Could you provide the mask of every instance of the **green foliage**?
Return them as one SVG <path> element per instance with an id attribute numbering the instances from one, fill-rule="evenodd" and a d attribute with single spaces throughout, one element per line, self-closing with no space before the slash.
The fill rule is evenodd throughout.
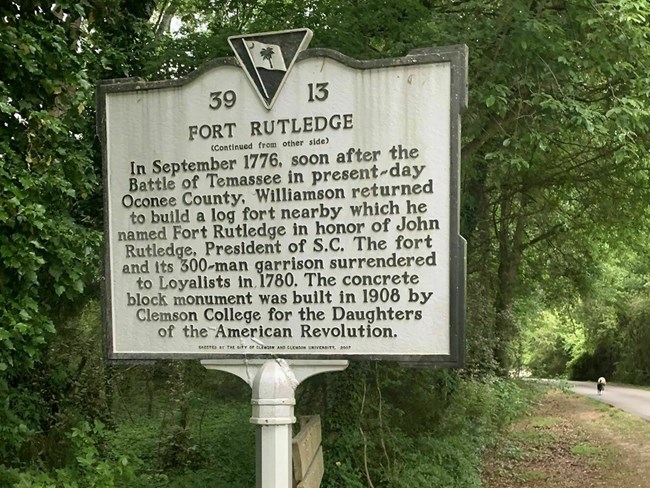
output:
<path id="1" fill-rule="evenodd" d="M 618 254 L 604 255 L 599 265 L 594 267 L 589 287 L 584 291 L 579 314 L 585 334 L 585 344 L 584 353 L 573 359 L 570 365 L 571 378 L 591 380 L 601 376 L 634 383 L 645 383 L 650 380 L 643 372 L 646 364 L 647 349 L 650 345 L 650 336 L 644 333 L 645 327 L 644 312 L 647 300 L 648 266 L 647 254 L 643 249 L 643 242 L 633 242 L 629 245 L 619 249 Z"/>
<path id="2" fill-rule="evenodd" d="M 524 412 L 528 404 L 528 394 L 513 382 L 500 380 L 482 381 L 463 379 L 458 374 L 446 371 L 396 369 L 393 365 L 370 363 L 354 363 L 345 372 L 313 378 L 302 388 L 298 406 L 311 414 L 319 404 L 310 400 L 316 396 L 323 398 L 319 411 L 324 423 L 324 448 L 326 465 L 324 487 L 359 487 L 368 485 L 398 487 L 426 486 L 437 487 L 480 486 L 480 457 L 483 449 L 498 430 Z"/>
<path id="3" fill-rule="evenodd" d="M 616 374 L 616 364 L 618 361 L 618 350 L 611 342 L 609 346 L 601 343 L 596 347 L 594 351 L 586 351 L 575 358 L 568 364 L 568 371 L 570 379 L 586 381 L 594 381 L 601 376 L 608 378 L 613 378 Z"/>
<path id="4" fill-rule="evenodd" d="M 111 452 L 127 456 L 136 466 L 140 481 L 138 488 L 202 486 L 211 486 L 227 488 L 248 488 L 255 483 L 255 443 L 254 428 L 249 422 L 251 401 L 231 402 L 215 394 L 210 381 L 200 385 L 194 385 L 194 392 L 188 390 L 186 386 L 176 385 L 177 389 L 184 389 L 184 395 L 191 405 L 185 417 L 185 427 L 179 425 L 177 402 L 170 401 L 161 394 L 154 401 L 153 416 L 149 415 L 145 399 L 141 394 L 129 394 L 125 400 L 132 401 L 127 414 L 121 412 L 115 428 L 108 436 L 107 446 Z M 167 380 L 159 379 L 155 385 L 156 390 L 163 389 Z M 117 405 L 122 404 L 121 399 L 116 399 Z"/>
<path id="5" fill-rule="evenodd" d="M 333 48 L 361 59 L 403 55 L 415 47 L 466 43 L 470 49 L 470 108 L 463 118 L 463 233 L 468 239 L 468 359 L 465 373 L 402 370 L 394 365 L 353 364 L 345 374 L 317 377 L 301 390 L 299 409 L 324 415 L 328 486 L 432 486 L 477 486 L 479 453 L 492 432 L 523 409 L 522 392 L 511 383 L 485 379 L 526 363 L 542 374 L 557 374 L 568 361 L 575 374 L 590 375 L 607 371 L 627 381 L 649 381 L 647 210 L 648 190 L 650 25 L 650 4 L 644 0 L 578 0 L 573 2 L 373 0 L 238 1 L 219 4 L 205 0 L 92 0 L 54 2 L 12 1 L 0 4 L 0 221 L 0 461 L 10 467 L 0 472 L 0 483 L 30 486 L 178 486 L 215 484 L 230 488 L 252 486 L 252 430 L 245 429 L 248 407 L 216 408 L 216 392 L 228 398 L 247 398 L 247 388 L 224 379 L 211 383 L 197 365 L 161 365 L 109 369 L 102 363 L 98 306 L 88 299 L 98 293 L 101 211 L 98 149 L 94 133 L 93 88 L 99 79 L 137 76 L 154 79 L 182 76 L 213 57 L 231 55 L 225 39 L 230 35 L 305 26 L 314 29 L 313 47 Z M 177 33 L 169 32 L 173 15 L 182 23 Z"/>
<path id="6" fill-rule="evenodd" d="M 87 142 L 89 121 L 79 116 L 92 101 L 92 83 L 87 74 L 87 60 L 70 51 L 69 46 L 74 42 L 71 27 L 54 23 L 44 15 L 12 12 L 11 5 L 0 10 L 7 22 L 0 32 L 0 48 L 3 60 L 0 72 L 0 123 L 4 129 L 0 134 L 0 290 L 0 308 L 3 312 L 0 336 L 0 372 L 33 367 L 47 339 L 54 330 L 54 313 L 61 304 L 77 299 L 84 291 L 96 268 L 100 237 L 94 226 L 93 216 L 85 213 L 84 206 L 98 189 L 98 180 L 92 159 L 92 146 Z"/>
<path id="7" fill-rule="evenodd" d="M 40 463 L 49 468 L 55 468 L 67 465 L 73 458 L 74 447 L 68 434 L 72 428 L 80 423 L 98 420 L 110 421 L 109 407 L 111 391 L 108 382 L 108 373 L 102 362 L 102 337 L 99 322 L 99 308 L 97 302 L 91 302 L 80 314 L 60 323 L 58 334 L 48 341 L 49 348 L 40 361 L 37 376 L 28 370 L 22 372 L 22 378 L 28 379 L 31 388 L 8 388 L 7 395 L 3 396 L 4 406 L 0 413 L 11 417 L 4 421 L 2 435 L 9 441 L 1 446 L 8 450 L 2 454 L 15 465 Z M 12 436 L 12 429 L 16 424 L 21 431 L 19 436 Z"/>
<path id="8" fill-rule="evenodd" d="M 187 366 L 182 363 L 172 363 L 170 366 L 171 374 L 167 382 L 171 400 L 171 412 L 163 418 L 160 434 L 160 440 L 158 450 L 158 455 L 160 466 L 163 470 L 194 469 L 202 466 L 205 459 L 205 453 L 200 450 L 189 427 L 191 408 L 192 391 L 187 387 L 186 376 Z"/>
<path id="9" fill-rule="evenodd" d="M 503 371 L 516 352 L 517 331 L 521 329 L 521 318 L 514 309 L 517 302 L 542 287 L 549 307 L 558 308 L 554 298 L 567 298 L 567 292 L 585 287 L 598 244 L 623 242 L 633 220 L 647 226 L 643 205 L 620 205 L 621 200 L 646 201 L 647 153 L 648 111 L 647 93 L 642 87 L 647 81 L 647 72 L 640 67 L 648 64 L 648 26 L 629 20 L 648 8 L 647 3 L 616 1 L 591 4 L 581 1 L 561 4 L 513 2 L 486 2 L 482 9 L 472 2 L 465 2 L 440 22 L 455 24 L 461 33 L 470 32 L 470 60 L 470 112 L 463 118 L 466 143 L 463 149 L 464 199 L 464 234 L 470 242 L 469 280 L 481 277 L 492 285 L 495 313 L 493 348 Z M 626 52 L 625 61 L 618 61 L 620 52 Z M 632 109 L 638 102 L 646 108 Z"/>
<path id="10" fill-rule="evenodd" d="M 105 433 L 103 424 L 96 422 L 92 425 L 87 422 L 82 422 L 66 434 L 73 449 L 73 460 L 63 468 L 58 469 L 53 473 L 44 472 L 32 469 L 22 472 L 15 470 L 0 471 L 0 480 L 5 477 L 6 486 L 17 488 L 55 488 L 61 486 L 68 488 L 121 488 L 125 486 L 138 486 L 138 481 L 133 468 L 126 457 L 121 457 L 114 459 L 107 457 L 101 446 Z"/>
<path id="11" fill-rule="evenodd" d="M 628 315 L 622 322 L 623 339 L 620 351 L 620 359 L 616 366 L 616 378 L 622 381 L 637 384 L 650 385 L 650 356 L 648 352 L 650 345 L 650 299 L 644 297 L 633 301 L 629 305 Z"/>
<path id="12" fill-rule="evenodd" d="M 583 352 L 585 343 L 584 330 L 580 324 L 571 319 L 572 310 L 559 310 L 551 311 L 547 309 L 534 309 L 528 316 L 529 322 L 524 325 L 525 356 L 523 362 L 528 370 L 535 376 L 542 378 L 551 378 L 566 375 L 568 364 Z"/>
<path id="13" fill-rule="evenodd" d="M 191 431 L 186 427 L 182 427 L 178 425 L 174 425 L 166 430 L 165 435 L 161 438 L 159 452 L 161 469 L 166 470 L 189 469 L 195 469 L 203 466 L 205 459 L 205 453 L 199 450 L 199 446 L 194 441 Z"/>
<path id="14" fill-rule="evenodd" d="M 0 161 L 0 390 L 4 393 L 0 405 L 0 461 L 17 465 L 38 460 L 55 464 L 66 461 L 64 456 L 52 455 L 48 445 L 66 444 L 66 432 L 80 421 L 102 417 L 100 402 L 104 395 L 93 395 L 105 385 L 100 370 L 82 345 L 91 335 L 76 318 L 85 301 L 98 291 L 101 216 L 100 173 L 94 121 L 94 86 L 105 71 L 121 76 L 131 72 L 139 57 L 119 56 L 119 52 L 131 52 L 135 46 L 133 36 L 128 42 L 118 43 L 119 36 L 107 35 L 110 22 L 124 34 L 138 31 L 137 18 L 120 2 L 106 0 L 94 2 L 58 2 L 43 6 L 40 2 L 22 1 L 3 2 L 0 8 L 0 57 Z M 64 335 L 73 347 L 53 347 Z M 104 8 L 111 13 L 102 21 L 93 16 Z M 118 65 L 120 70 L 111 70 L 111 63 Z M 70 331 L 67 326 L 79 326 L 78 330 Z M 71 349 L 81 354 L 68 354 Z"/>
<path id="15" fill-rule="evenodd" d="M 494 348 L 497 341 L 494 325 L 496 319 L 495 312 L 492 302 L 492 296 L 488 286 L 483 283 L 475 275 L 475 279 L 470 280 L 467 284 L 467 314 L 466 351 L 467 357 L 465 369 L 470 376 L 481 377 L 497 370 L 498 366 L 494 353 Z"/>

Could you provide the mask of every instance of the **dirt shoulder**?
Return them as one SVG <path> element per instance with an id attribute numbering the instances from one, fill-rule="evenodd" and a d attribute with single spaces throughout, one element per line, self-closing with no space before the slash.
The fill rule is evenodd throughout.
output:
<path id="1" fill-rule="evenodd" d="M 530 416 L 514 424 L 488 453 L 485 459 L 483 480 L 485 488 L 573 488 L 596 487 L 621 488 L 650 488 L 650 423 L 614 408 L 561 390 L 552 389 L 540 398 Z"/>

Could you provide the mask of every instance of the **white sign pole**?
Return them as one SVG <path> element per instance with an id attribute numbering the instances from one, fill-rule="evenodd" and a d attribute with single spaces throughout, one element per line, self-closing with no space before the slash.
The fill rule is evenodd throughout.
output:
<path id="1" fill-rule="evenodd" d="M 256 488 L 289 488 L 292 484 L 292 468 L 291 449 L 292 425 L 296 420 L 294 415 L 295 391 L 298 385 L 306 379 L 317 374 L 344 370 L 348 365 L 348 361 L 342 360 L 286 360 L 278 358 L 271 360 L 251 360 L 247 361 L 235 360 L 206 360 L 201 362 L 206 369 L 228 372 L 235 375 L 247 382 L 252 389 L 252 415 L 250 422 L 257 425 L 256 438 Z"/>

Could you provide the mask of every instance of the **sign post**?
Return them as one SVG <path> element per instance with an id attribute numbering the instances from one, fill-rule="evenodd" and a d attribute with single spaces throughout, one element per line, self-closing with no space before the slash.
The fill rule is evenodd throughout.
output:
<path id="1" fill-rule="evenodd" d="M 320 373 L 340 371 L 347 367 L 349 361 L 339 360 L 297 360 L 287 361 L 280 359 L 273 360 L 253 360 L 243 362 L 239 360 L 206 360 L 201 363 L 208 369 L 228 372 L 239 377 L 251 386 L 253 411 L 251 422 L 256 425 L 256 452 L 257 488 L 285 488 L 291 486 L 291 460 L 292 426 L 296 421 L 294 414 L 295 390 L 300 383 L 310 377 Z"/>
<path id="2" fill-rule="evenodd" d="M 214 362 L 237 360 L 237 375 L 248 378 L 250 360 L 262 360 L 258 388 L 266 392 L 266 377 L 275 382 L 304 374 L 295 372 L 297 361 L 393 360 L 409 366 L 461 367 L 464 357 L 465 242 L 459 234 L 460 116 L 467 103 L 466 46 L 419 49 L 404 57 L 362 62 L 326 49 L 306 49 L 312 34 L 306 29 L 230 37 L 235 57 L 215 60 L 184 78 L 157 82 L 129 79 L 103 83 L 98 88 L 98 129 L 103 145 L 106 236 L 104 310 L 108 359 L 115 361 L 159 359 L 202 359 L 206 367 L 223 369 Z M 253 417 L 266 408 L 285 410 L 279 417 L 293 420 L 293 407 L 277 404 L 285 392 L 253 404 Z M 271 444 L 286 433 L 272 434 Z"/>

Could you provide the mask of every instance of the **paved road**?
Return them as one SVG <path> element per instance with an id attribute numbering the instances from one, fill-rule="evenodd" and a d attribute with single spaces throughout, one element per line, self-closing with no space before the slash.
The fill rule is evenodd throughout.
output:
<path id="1" fill-rule="evenodd" d="M 646 420 L 650 421 L 650 391 L 646 390 L 611 385 L 607 384 L 604 392 L 601 396 L 597 395 L 596 382 L 586 382 L 570 381 L 574 392 L 603 402 L 621 409 L 636 415 Z"/>

